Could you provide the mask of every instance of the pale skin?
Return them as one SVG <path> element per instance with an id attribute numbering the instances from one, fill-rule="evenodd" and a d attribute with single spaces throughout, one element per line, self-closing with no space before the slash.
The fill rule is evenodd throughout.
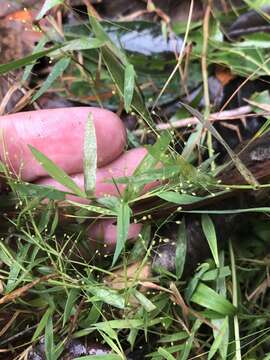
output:
<path id="1" fill-rule="evenodd" d="M 0 116 L 0 128 L 3 147 L 0 147 L 0 157 L 6 164 L 14 175 L 19 176 L 22 180 L 39 184 L 52 186 L 61 190 L 66 189 L 54 180 L 47 176 L 46 172 L 33 156 L 28 145 L 32 145 L 52 160 L 73 178 L 73 179 L 82 189 L 84 185 L 83 168 L 83 142 L 86 123 L 90 113 L 92 114 L 95 128 L 97 143 L 97 159 L 96 190 L 95 194 L 97 197 L 109 195 L 118 196 L 124 189 L 123 184 L 116 189 L 114 184 L 106 182 L 106 180 L 123 176 L 130 176 L 146 154 L 146 150 L 141 148 L 125 151 L 126 143 L 126 132 L 122 122 L 117 115 L 109 111 L 91 107 L 79 107 L 75 108 L 67 108 L 24 112 L 10 115 Z M 113 221 L 97 221 L 89 230 L 89 236 L 94 240 L 103 237 L 104 242 L 111 248 L 116 242 L 116 226 Z M 141 224 L 131 224 L 128 239 L 138 236 L 141 228 Z"/>

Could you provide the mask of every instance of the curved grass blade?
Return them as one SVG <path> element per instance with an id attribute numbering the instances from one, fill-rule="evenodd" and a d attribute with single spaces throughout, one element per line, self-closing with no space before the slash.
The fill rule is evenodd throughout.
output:
<path id="1" fill-rule="evenodd" d="M 126 56 L 123 51 L 117 48 L 108 35 L 103 29 L 102 27 L 94 16 L 89 16 L 89 21 L 94 34 L 100 41 L 104 41 L 107 43 L 101 49 L 101 54 L 106 67 L 121 96 L 124 98 L 125 68 L 129 63 Z M 151 129 L 155 132 L 155 123 L 154 123 L 142 97 L 139 87 L 135 83 L 133 95 L 130 107 L 139 114 L 144 120 Z"/>
<path id="2" fill-rule="evenodd" d="M 33 54 L 36 53 L 37 53 L 43 50 L 45 46 L 48 41 L 49 40 L 45 37 L 42 37 L 40 41 L 38 43 L 33 50 Z M 34 66 L 34 64 L 33 64 L 26 66 L 22 79 L 23 82 L 27 80 L 29 77 Z"/>
<path id="3" fill-rule="evenodd" d="M 33 102 L 35 101 L 48 90 L 56 79 L 60 77 L 69 65 L 70 63 L 70 59 L 71 58 L 65 57 L 61 59 L 55 64 L 47 78 L 35 95 L 33 96 L 32 101 Z"/>
<path id="4" fill-rule="evenodd" d="M 41 51 L 37 52 L 17 60 L 12 61 L 5 64 L 0 65 L 0 75 L 2 75 L 10 71 L 13 71 L 19 69 L 24 66 L 32 64 L 33 62 L 34 61 L 45 56 L 53 51 L 57 49 L 61 46 L 57 46 Z"/>
<path id="5" fill-rule="evenodd" d="M 231 315 L 235 314 L 236 310 L 236 308 L 226 299 L 222 296 L 215 292 L 213 289 L 202 283 L 200 283 L 197 287 L 197 288 L 193 294 L 191 301 L 204 307 L 211 310 L 223 315 Z"/>
<path id="6" fill-rule="evenodd" d="M 215 128 L 210 122 L 206 121 L 200 112 L 188 105 L 184 103 L 180 102 L 183 107 L 187 110 L 202 123 L 203 126 L 210 131 L 215 138 L 220 142 L 227 151 L 233 162 L 240 173 L 247 182 L 255 187 L 259 186 L 259 184 L 255 177 L 253 175 L 243 163 L 237 155 L 232 151 L 230 147 L 221 136 Z"/>
<path id="7" fill-rule="evenodd" d="M 103 41 L 99 39 L 90 37 L 83 36 L 78 39 L 75 39 L 64 43 L 62 48 L 54 51 L 51 54 L 52 57 L 58 56 L 68 51 L 77 51 L 88 50 L 98 48 L 104 45 L 104 41 Z"/>
<path id="8" fill-rule="evenodd" d="M 29 145 L 29 147 L 32 153 L 36 159 L 40 164 L 47 172 L 49 175 L 61 184 L 70 190 L 75 194 L 80 197 L 84 197 L 85 199 L 86 195 L 85 192 L 83 192 L 73 180 L 73 179 L 66 174 L 66 172 L 59 167 L 42 153 L 31 145 Z"/>
<path id="9" fill-rule="evenodd" d="M 48 11 L 54 7 L 54 6 L 63 4 L 64 2 L 64 0 L 46 0 L 44 4 L 36 18 L 36 20 L 40 20 Z"/>
<path id="10" fill-rule="evenodd" d="M 218 250 L 216 233 L 214 224 L 212 220 L 208 214 L 204 214 L 202 215 L 202 219 L 201 221 L 204 234 L 206 238 L 212 254 L 216 265 L 218 268 L 220 267 L 219 260 Z"/>

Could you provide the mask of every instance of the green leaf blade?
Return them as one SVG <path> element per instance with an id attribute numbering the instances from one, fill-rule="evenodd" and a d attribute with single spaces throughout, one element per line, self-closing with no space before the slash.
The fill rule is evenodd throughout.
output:
<path id="1" fill-rule="evenodd" d="M 51 9 L 55 6 L 58 5 L 64 4 L 64 0 L 46 0 L 38 15 L 36 19 L 38 20 L 42 19 L 43 16 Z"/>
<path id="2" fill-rule="evenodd" d="M 135 73 L 134 66 L 131 64 L 127 64 L 125 68 L 124 81 L 124 104 L 126 112 L 129 112 L 130 110 L 131 105 L 133 97 L 134 92 L 135 80 Z"/>
<path id="3" fill-rule="evenodd" d="M 116 246 L 113 258 L 113 262 L 112 265 L 116 265 L 115 264 L 119 256 L 125 245 L 126 239 L 127 241 L 129 227 L 130 223 L 130 219 L 131 211 L 127 203 L 123 201 L 120 201 L 120 204 L 118 209 L 117 220 L 117 239 Z"/>
<path id="4" fill-rule="evenodd" d="M 41 87 L 33 97 L 32 100 L 33 103 L 35 101 L 48 90 L 56 79 L 60 77 L 69 65 L 70 63 L 70 59 L 71 58 L 65 57 L 61 59 L 54 65 L 54 66 L 52 70 L 46 80 L 42 85 Z"/>
<path id="5" fill-rule="evenodd" d="M 226 299 L 222 296 L 218 294 L 212 289 L 206 285 L 202 283 L 200 283 L 197 287 L 197 288 L 193 294 L 191 301 L 196 303 L 206 308 L 214 311 L 220 314 L 225 315 L 231 315 L 235 314 L 236 310 L 236 308 Z"/>
<path id="6" fill-rule="evenodd" d="M 175 263 L 176 275 L 178 279 L 180 279 L 183 273 L 185 263 L 187 247 L 187 236 L 185 222 L 185 218 L 183 217 L 182 221 L 179 227 L 177 235 L 176 251 L 175 258 Z"/>
<path id="7" fill-rule="evenodd" d="M 204 214 L 202 215 L 202 219 L 201 221 L 204 234 L 206 238 L 212 254 L 216 265 L 218 268 L 220 267 L 218 250 L 216 233 L 214 224 L 211 218 L 208 214 Z"/>
<path id="8" fill-rule="evenodd" d="M 28 145 L 32 153 L 36 159 L 52 178 L 53 178 L 58 182 L 70 190 L 75 194 L 80 197 L 86 197 L 86 195 L 73 180 L 73 179 L 66 174 L 66 172 L 59 167 L 42 153 L 31 145 Z"/>
<path id="9" fill-rule="evenodd" d="M 85 191 L 87 195 L 93 195 L 95 191 L 96 181 L 97 159 L 97 143 L 95 130 L 92 113 L 90 113 L 87 121 L 86 126 L 84 141 L 84 157 L 83 161 L 84 165 L 84 181 Z"/>

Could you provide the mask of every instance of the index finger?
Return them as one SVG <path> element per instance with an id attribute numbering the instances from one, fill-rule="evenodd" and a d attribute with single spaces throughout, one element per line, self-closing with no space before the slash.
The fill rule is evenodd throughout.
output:
<path id="1" fill-rule="evenodd" d="M 0 157 L 9 167 L 11 171 L 26 181 L 32 181 L 36 179 L 47 175 L 46 172 L 33 156 L 28 146 L 31 145 L 44 154 L 69 174 L 79 173 L 83 171 L 83 151 L 84 133 L 87 120 L 90 113 L 92 114 L 96 133 L 97 143 L 97 155 L 98 167 L 106 165 L 115 159 L 123 152 L 126 142 L 126 134 L 124 126 L 122 122 L 118 116 L 111 112 L 103 109 L 91 107 L 77 107 L 75 108 L 52 109 L 24 112 L 10 115 L 0 116 L 0 133 L 2 145 L 0 148 Z"/>

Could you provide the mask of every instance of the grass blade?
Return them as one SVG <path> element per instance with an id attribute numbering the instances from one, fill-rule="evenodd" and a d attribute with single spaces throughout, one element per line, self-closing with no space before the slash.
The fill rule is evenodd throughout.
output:
<path id="1" fill-rule="evenodd" d="M 185 224 L 185 219 L 184 216 L 178 230 L 177 239 L 176 249 L 175 262 L 176 275 L 178 279 L 180 279 L 182 275 L 184 268 L 185 261 L 186 257 L 187 243 L 187 236 Z"/>
<path id="2" fill-rule="evenodd" d="M 202 283 L 200 283 L 194 293 L 191 299 L 191 301 L 209 309 L 219 313 L 223 315 L 232 315 L 236 312 L 236 308 L 227 300 L 222 296 L 217 293 L 212 289 L 206 285 Z"/>
<path id="3" fill-rule="evenodd" d="M 39 322 L 38 327 L 36 329 L 34 334 L 32 338 L 32 341 L 34 341 L 39 337 L 46 326 L 47 322 L 48 324 L 48 319 L 52 314 L 53 313 L 52 308 L 49 307 L 43 315 L 40 321 Z"/>
<path id="4" fill-rule="evenodd" d="M 63 327 L 69 319 L 72 311 L 72 309 L 80 293 L 80 290 L 76 288 L 72 288 L 69 292 L 65 306 L 63 317 Z"/>
<path id="5" fill-rule="evenodd" d="M 48 40 L 46 37 L 43 37 L 38 43 L 33 50 L 33 54 L 42 51 Z M 23 82 L 27 80 L 29 77 L 32 70 L 34 66 L 34 64 L 32 64 L 27 66 L 26 66 L 22 79 Z"/>
<path id="6" fill-rule="evenodd" d="M 5 64 L 0 65 L 0 75 L 2 75 L 10 71 L 13 71 L 19 69 L 24 66 L 27 65 L 32 64 L 34 61 L 47 55 L 53 51 L 59 48 L 61 46 L 57 46 L 38 52 L 32 54 L 17 60 L 12 61 Z"/>
<path id="7" fill-rule="evenodd" d="M 181 102 L 181 105 L 185 107 L 188 111 L 202 123 L 204 127 L 208 129 L 212 134 L 223 146 L 227 151 L 233 162 L 240 173 L 243 177 L 248 183 L 248 184 L 252 185 L 256 187 L 260 185 L 253 175 L 247 168 L 239 158 L 231 149 L 230 147 L 221 136 L 215 128 L 211 123 L 206 121 L 200 113 L 200 112 L 190 106 L 186 104 Z"/>
<path id="8" fill-rule="evenodd" d="M 54 7 L 54 6 L 59 5 L 64 3 L 64 0 L 46 0 L 36 19 L 38 20 L 42 19 L 42 18 L 48 11 Z"/>
<path id="9" fill-rule="evenodd" d="M 54 346 L 54 332 L 53 325 L 52 316 L 51 314 L 48 318 L 48 321 L 46 325 L 45 332 L 45 349 L 46 359 L 49 360 L 55 360 L 54 351 L 55 347 Z"/>
<path id="10" fill-rule="evenodd" d="M 125 111 L 128 112 L 130 111 L 130 107 L 131 105 L 134 92 L 135 80 L 135 72 L 134 68 L 132 64 L 127 64 L 126 69 L 125 67 L 124 84 L 124 101 Z"/>
<path id="11" fill-rule="evenodd" d="M 227 316 L 223 321 L 222 325 L 217 336 L 216 336 L 214 341 L 212 345 L 208 354 L 208 360 L 211 360 L 216 353 L 220 348 L 224 337 L 225 336 L 227 331 L 228 331 L 228 321 Z"/>
<path id="12" fill-rule="evenodd" d="M 95 38 L 83 36 L 78 39 L 72 40 L 65 43 L 61 49 L 52 52 L 51 55 L 53 57 L 63 54 L 63 52 L 72 51 L 77 51 L 88 50 L 98 48 L 104 45 L 104 41 Z"/>
<path id="13" fill-rule="evenodd" d="M 71 178 L 66 173 L 66 172 L 59 167 L 42 153 L 38 150 L 30 145 L 29 146 L 29 147 L 32 153 L 36 159 L 52 178 L 53 178 L 58 182 L 67 188 L 80 197 L 86 197 L 86 195 Z"/>
<path id="14" fill-rule="evenodd" d="M 46 80 L 42 85 L 42 86 L 33 97 L 32 100 L 33 103 L 35 101 L 48 90 L 56 79 L 61 76 L 68 66 L 69 66 L 70 62 L 70 58 L 66 57 L 61 59 L 54 65 L 54 66 L 52 70 Z"/>
<path id="15" fill-rule="evenodd" d="M 144 294 L 139 291 L 135 290 L 134 296 L 135 294 L 135 296 L 142 306 L 147 312 L 151 312 L 151 311 L 156 309 L 156 307 Z"/>
<path id="16" fill-rule="evenodd" d="M 202 201 L 204 198 L 205 197 L 194 196 L 187 194 L 182 194 L 172 191 L 167 191 L 158 194 L 158 197 L 169 202 L 174 203 L 181 205 L 186 205 L 191 204 Z"/>
<path id="17" fill-rule="evenodd" d="M 92 113 L 90 113 L 87 121 L 86 126 L 84 141 L 84 182 L 85 190 L 86 194 L 90 196 L 94 194 L 96 182 L 97 157 L 97 146 L 95 130 Z"/>
<path id="18" fill-rule="evenodd" d="M 125 300 L 124 296 L 123 296 L 116 291 L 109 288 L 107 288 L 103 286 L 94 285 L 90 285 L 88 286 L 87 287 L 87 291 L 88 291 L 101 301 L 102 301 L 107 304 L 111 305 L 120 309 L 124 309 L 125 307 Z"/>
<path id="19" fill-rule="evenodd" d="M 117 241 L 112 263 L 113 267 L 125 245 L 126 240 L 128 235 L 128 231 L 130 223 L 130 219 L 131 211 L 127 203 L 123 201 L 121 201 L 119 207 L 117 217 Z"/>
<path id="20" fill-rule="evenodd" d="M 219 268 L 220 267 L 219 260 L 218 250 L 216 233 L 214 224 L 212 220 L 208 214 L 203 214 L 202 217 L 202 221 L 201 219 L 203 231 L 206 238 L 212 254 L 217 267 Z"/>
<path id="21" fill-rule="evenodd" d="M 120 355 L 116 354 L 107 354 L 105 355 L 91 355 L 79 357 L 74 358 L 74 360 L 122 360 L 122 357 Z"/>
<path id="22" fill-rule="evenodd" d="M 167 360 L 175 360 L 175 357 L 168 352 L 168 351 L 161 347 L 159 347 L 158 350 L 158 352 L 162 357 L 163 358 Z"/>

